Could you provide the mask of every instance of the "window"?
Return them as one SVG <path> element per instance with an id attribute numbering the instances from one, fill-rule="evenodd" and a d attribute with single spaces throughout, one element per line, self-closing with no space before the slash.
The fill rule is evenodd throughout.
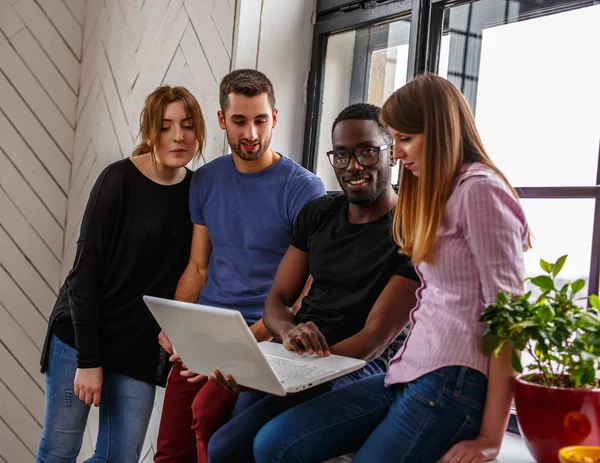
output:
<path id="1" fill-rule="evenodd" d="M 321 107 L 321 116 L 316 154 L 316 172 L 324 182 L 326 189 L 330 191 L 340 190 L 336 177 L 325 153 L 331 149 L 331 127 L 339 112 L 349 105 L 358 102 L 366 102 L 380 106 L 394 90 L 406 82 L 410 25 L 410 19 L 404 17 L 402 20 L 386 23 L 376 26 L 332 35 L 328 38 L 326 51 L 324 71 L 323 96 Z M 395 167 L 391 178 L 395 185 L 398 178 L 398 167 Z"/>
<path id="2" fill-rule="evenodd" d="M 479 130 L 489 154 L 519 193 L 533 233 L 533 248 L 525 255 L 527 277 L 539 273 L 539 259 L 552 261 L 564 254 L 570 255 L 559 277 L 570 280 L 585 279 L 588 293 L 598 293 L 600 282 L 600 104 L 600 16 L 600 2 L 596 0 L 318 0 L 312 64 L 308 85 L 308 105 L 304 165 L 324 178 L 321 156 L 330 144 L 329 134 L 334 117 L 347 104 L 362 101 L 380 104 L 408 78 L 422 72 L 435 72 L 451 80 L 465 95 L 474 112 Z M 341 61 L 335 56 L 344 56 L 345 70 L 336 67 Z M 328 189 L 339 189 L 334 181 L 325 181 Z"/>
<path id="3" fill-rule="evenodd" d="M 540 1 L 480 0 L 475 2 L 445 9 L 438 71 L 461 89 L 469 101 L 475 113 L 479 131 L 492 159 L 507 176 L 512 185 L 523 190 L 525 198 L 531 197 L 527 188 L 536 187 L 534 199 L 524 199 L 523 204 L 534 235 L 533 249 L 526 254 L 526 276 L 538 275 L 540 257 L 550 261 L 565 253 L 570 255 L 561 277 L 572 280 L 582 278 L 589 282 L 594 224 L 595 195 L 582 193 L 573 197 L 582 199 L 551 199 L 567 187 L 596 186 L 598 178 L 598 153 L 600 118 L 600 88 L 597 84 L 600 72 L 600 31 L 596 26 L 600 21 L 600 4 L 543 16 L 535 13 Z M 559 214 L 564 220 L 554 220 Z"/>

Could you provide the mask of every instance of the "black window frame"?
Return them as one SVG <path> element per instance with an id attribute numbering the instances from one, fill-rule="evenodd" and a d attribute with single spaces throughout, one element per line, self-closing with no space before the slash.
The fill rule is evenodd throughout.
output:
<path id="1" fill-rule="evenodd" d="M 424 72 L 437 72 L 441 42 L 444 31 L 444 13 L 446 8 L 473 3 L 478 0 L 317 0 L 316 19 L 313 38 L 311 64 L 307 86 L 307 107 L 302 165 L 310 171 L 315 171 L 323 91 L 323 82 L 328 36 L 346 31 L 366 29 L 376 25 L 388 23 L 409 16 L 411 20 L 407 80 Z M 599 137 L 597 176 L 595 185 L 573 187 L 573 186 L 516 187 L 518 193 L 522 199 L 594 199 L 595 203 L 588 289 L 590 294 L 598 294 L 600 283 L 600 141 Z M 357 40 L 355 47 L 354 65 L 360 67 L 352 70 L 351 102 L 365 101 L 369 61 L 372 50 L 389 46 L 382 42 L 387 38 L 383 36 L 379 39 Z M 519 12 L 519 20 L 550 15 L 584 7 L 600 4 L 600 0 L 540 0 L 534 7 Z M 508 431 L 518 433 L 516 418 L 513 413 Z M 357 45 L 361 49 L 365 56 L 357 56 Z M 526 5 L 522 0 L 513 0 Z"/>

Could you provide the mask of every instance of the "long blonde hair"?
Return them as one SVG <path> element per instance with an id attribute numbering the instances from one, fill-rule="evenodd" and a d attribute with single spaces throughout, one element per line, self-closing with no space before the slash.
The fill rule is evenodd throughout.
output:
<path id="1" fill-rule="evenodd" d="M 477 130 L 474 118 L 466 99 L 454 85 L 445 79 L 433 74 L 427 74 L 416 78 L 394 92 L 383 105 L 381 112 L 381 122 L 397 131 L 409 134 L 424 134 L 420 176 L 416 177 L 405 169 L 402 170 L 398 200 L 393 226 L 393 235 L 403 254 L 410 256 L 413 263 L 435 262 L 435 246 L 446 204 L 453 190 L 456 177 L 465 163 L 477 162 L 487 166 L 503 179 L 516 197 L 518 196 L 501 171 L 496 167 L 487 154 Z"/>
<path id="2" fill-rule="evenodd" d="M 198 102 L 194 96 L 184 87 L 180 86 L 173 87 L 167 86 L 159 87 L 146 97 L 144 106 L 140 115 L 140 127 L 139 134 L 140 142 L 133 151 L 132 156 L 151 153 L 154 162 L 156 165 L 156 156 L 154 150 L 159 145 L 160 141 L 162 122 L 165 109 L 168 104 L 178 101 L 182 102 L 185 110 L 186 116 L 192 118 L 194 130 L 198 143 L 198 151 L 193 160 L 197 160 L 203 148 L 206 136 L 206 126 L 202 111 Z"/>

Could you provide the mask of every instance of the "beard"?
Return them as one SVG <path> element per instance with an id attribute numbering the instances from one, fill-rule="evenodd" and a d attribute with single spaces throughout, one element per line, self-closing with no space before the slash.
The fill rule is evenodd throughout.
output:
<path id="1" fill-rule="evenodd" d="M 270 135 L 267 139 L 263 140 L 258 140 L 258 145 L 256 150 L 251 152 L 246 151 L 241 147 L 242 143 L 246 143 L 249 144 L 253 143 L 246 139 L 234 141 L 228 138 L 228 142 L 230 146 L 233 153 L 241 159 L 247 161 L 253 161 L 258 159 L 263 156 L 270 146 L 271 138 Z"/>
<path id="2" fill-rule="evenodd" d="M 350 203 L 358 205 L 368 205 L 373 203 L 379 199 L 385 192 L 390 182 L 391 169 L 379 170 L 375 185 L 370 191 L 365 194 L 356 193 L 349 190 L 346 183 L 341 176 L 338 176 L 338 181 L 347 198 Z"/>

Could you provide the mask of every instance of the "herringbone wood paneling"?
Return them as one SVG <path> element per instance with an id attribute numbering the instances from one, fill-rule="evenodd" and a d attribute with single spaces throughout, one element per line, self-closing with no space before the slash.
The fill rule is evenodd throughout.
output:
<path id="1" fill-rule="evenodd" d="M 79 97 L 76 112 L 76 124 L 67 211 L 65 246 L 62 263 L 62 277 L 66 275 L 72 264 L 82 215 L 90 189 L 102 169 L 111 162 L 129 156 L 137 140 L 139 115 L 146 95 L 161 85 L 184 85 L 197 97 L 204 113 L 207 125 L 207 139 L 204 151 L 204 162 L 223 154 L 226 149 L 226 140 L 217 123 L 216 113 L 218 109 L 218 84 L 222 77 L 230 71 L 235 11 L 235 0 L 89 0 L 84 13 L 85 23 L 82 38 L 82 59 Z M 159 389 L 146 441 L 142 453 L 142 461 L 151 461 L 154 454 L 164 390 Z M 98 419 L 97 411 L 91 413 L 81 458 L 91 455 L 97 431 Z"/>
<path id="2" fill-rule="evenodd" d="M 49 314 L 54 303 L 59 286 L 66 225 L 66 216 L 76 121 L 76 114 L 83 39 L 83 13 L 86 0 L 0 0 L 0 461 L 20 463 L 33 461 L 42 426 L 45 384 L 43 375 L 39 374 L 39 360 Z"/>
<path id="3" fill-rule="evenodd" d="M 234 67 L 257 67 L 269 75 L 276 89 L 282 119 L 273 137 L 274 148 L 299 161 L 305 99 L 305 89 L 315 0 L 224 0 L 0 0 L 0 462 L 19 463 L 33 460 L 43 420 L 44 382 L 37 363 L 41 350 L 47 322 L 59 286 L 72 264 L 81 218 L 91 188 L 101 170 L 112 161 L 128 157 L 137 139 L 138 119 L 145 96 L 160 84 L 185 85 L 198 97 L 207 122 L 207 138 L 202 164 L 227 151 L 226 138 L 216 122 L 218 81 Z M 152 462 L 164 392 L 159 389 L 141 461 Z M 97 409 L 92 410 L 79 462 L 91 455 L 98 424 Z M 288 56 L 298 57 L 289 63 Z"/>

